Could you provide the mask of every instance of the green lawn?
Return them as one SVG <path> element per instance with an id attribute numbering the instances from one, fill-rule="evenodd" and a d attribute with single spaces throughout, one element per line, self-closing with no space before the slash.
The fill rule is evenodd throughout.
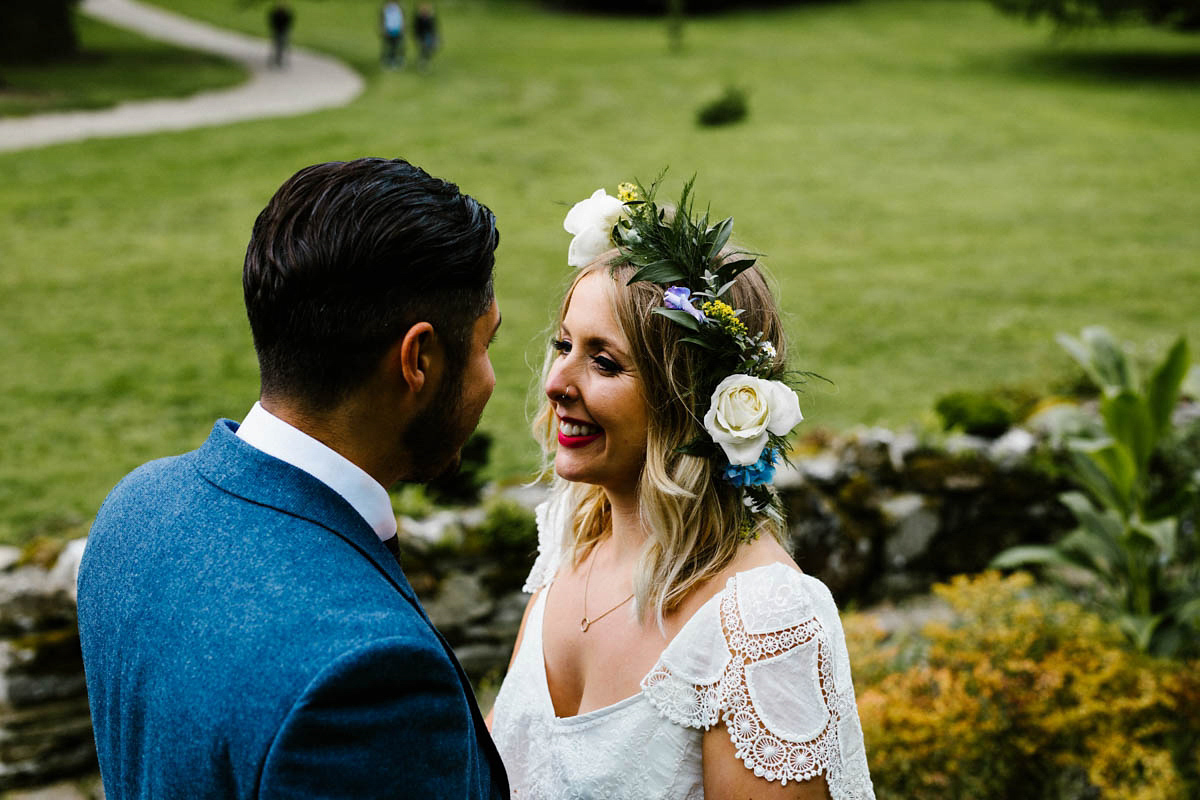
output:
<path id="1" fill-rule="evenodd" d="M 1180 332 L 1200 347 L 1200 40 L 1139 29 L 1054 42 L 1046 31 L 999 16 L 987 4 L 947 0 L 869 0 L 689 21 L 683 55 L 669 55 L 662 21 L 558 15 L 500 0 L 440 4 L 445 45 L 432 75 L 378 71 L 374 5 L 348 0 L 297 2 L 297 40 L 348 59 L 370 78 L 366 94 L 345 110 L 175 134 L 95 141 L 0 156 L 0 443 L 0 540 L 21 541 L 38 532 L 62 535 L 82 529 L 112 483 L 139 462 L 197 446 L 217 416 L 240 417 L 256 397 L 256 369 L 240 299 L 240 263 L 253 218 L 279 183 L 306 163 L 366 155 L 400 155 L 456 182 L 496 210 L 502 232 L 496 287 L 506 323 L 494 348 L 499 384 L 482 426 L 499 438 L 493 473 L 508 480 L 526 476 L 536 458 L 524 422 L 525 397 L 560 288 L 569 279 L 562 217 L 570 203 L 633 176 L 648 179 L 667 164 L 669 194 L 693 173 L 714 214 L 735 216 L 741 241 L 768 256 L 791 327 L 795 365 L 831 377 L 837 389 L 816 388 L 801 403 L 812 426 L 906 425 L 948 390 L 1017 384 L 1044 389 L 1068 368 L 1052 334 L 1096 323 L 1158 350 Z M 750 92 L 748 122 L 716 131 L 694 126 L 695 109 L 731 82 Z M 172 0 L 165 5 L 259 33 L 264 7 L 203 0 Z"/>
<path id="2" fill-rule="evenodd" d="M 182 49 L 142 37 L 95 20 L 81 12 L 76 14 L 81 53 L 68 61 L 49 65 L 0 67 L 0 118 L 52 111 L 105 108 L 124 100 L 184 96 L 200 91 L 228 86 L 246 80 L 246 71 L 240 66 L 211 55 Z"/>

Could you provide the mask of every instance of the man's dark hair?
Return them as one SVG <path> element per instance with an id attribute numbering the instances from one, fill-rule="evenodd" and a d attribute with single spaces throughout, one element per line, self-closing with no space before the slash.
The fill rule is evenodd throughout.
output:
<path id="1" fill-rule="evenodd" d="M 492 211 L 452 185 L 404 161 L 371 158 L 314 165 L 299 171 L 278 190 L 256 220 L 246 254 L 243 277 L 245 301 L 260 366 L 263 395 L 286 396 L 316 410 L 328 410 L 372 375 L 386 351 L 419 321 L 432 324 L 449 358 L 448 380 L 456 382 L 464 367 L 474 323 L 492 305 L 494 253 L 499 237 Z"/>

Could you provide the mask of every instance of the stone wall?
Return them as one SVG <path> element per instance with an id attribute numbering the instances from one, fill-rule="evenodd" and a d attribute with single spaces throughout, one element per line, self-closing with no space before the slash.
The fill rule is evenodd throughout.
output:
<path id="1" fill-rule="evenodd" d="M 995 554 L 1013 544 L 1046 541 L 1071 525 L 1070 516 L 1054 499 L 1060 489 L 1029 465 L 1035 438 L 1019 429 L 994 442 L 955 436 L 934 446 L 920 443 L 914 435 L 877 430 L 831 440 L 809 442 L 790 470 L 781 471 L 776 480 L 789 513 L 791 547 L 799 566 L 827 583 L 842 606 L 860 607 L 924 592 L 933 581 L 982 569 Z M 56 559 L 0 548 L 0 789 L 50 783 L 65 776 L 95 772 L 95 762 L 75 618 L 74 581 L 85 540 L 71 541 Z M 486 699 L 504 673 L 527 599 L 520 589 L 534 555 L 531 509 L 544 497 L 544 490 L 536 487 L 503 492 L 488 507 L 507 506 L 503 536 L 485 509 L 442 510 L 423 520 L 401 518 L 402 558 L 409 579 Z"/>
<path id="2" fill-rule="evenodd" d="M 996 441 L 958 435 L 930 444 L 921 444 L 915 435 L 876 429 L 826 442 L 794 460 L 794 469 L 780 474 L 776 482 L 787 508 L 792 554 L 801 568 L 825 581 L 842 607 L 867 605 L 924 592 L 934 583 L 958 574 L 982 571 L 996 554 L 1013 545 L 1049 542 L 1073 525 L 1073 518 L 1056 498 L 1067 487 L 1051 480 L 1033 465 L 1036 438 L 1024 429 L 1015 428 Z"/>
<path id="3" fill-rule="evenodd" d="M 60 776 L 79 774 L 96 769 L 96 759 L 83 673 L 75 609 L 75 578 L 84 540 L 70 542 L 47 568 L 14 548 L 0 548 L 0 790 L 44 784 Z"/>

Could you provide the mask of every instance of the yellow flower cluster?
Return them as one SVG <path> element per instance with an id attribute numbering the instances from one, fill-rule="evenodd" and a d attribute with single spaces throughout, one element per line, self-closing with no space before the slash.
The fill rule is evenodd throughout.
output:
<path id="1" fill-rule="evenodd" d="M 972 578 L 961 577 L 935 591 L 949 606 L 949 618 L 908 634 L 885 633 L 870 614 L 845 615 L 846 629 L 868 755 L 878 798 L 969 797 L 977 800 L 1087 796 L 1144 800 L 1180 800 L 1198 796 L 1196 733 L 1200 728 L 1200 663 L 1156 659 L 1130 651 L 1117 627 L 1077 605 L 1037 589 L 1027 574 L 1004 577 L 991 573 Z"/>
<path id="2" fill-rule="evenodd" d="M 708 319 L 716 321 L 728 332 L 734 335 L 747 335 L 747 328 L 737 317 L 732 307 L 720 300 L 711 300 L 704 303 L 701 309 Z"/>
<path id="3" fill-rule="evenodd" d="M 623 182 L 618 187 L 617 197 L 623 204 L 631 201 L 643 199 L 635 184 L 628 182 Z"/>

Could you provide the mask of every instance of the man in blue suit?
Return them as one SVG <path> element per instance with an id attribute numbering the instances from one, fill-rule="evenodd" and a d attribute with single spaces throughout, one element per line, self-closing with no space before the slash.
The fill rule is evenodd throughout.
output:
<path id="1" fill-rule="evenodd" d="M 507 779 L 460 666 L 423 611 L 394 554 L 396 525 L 386 488 L 398 481 L 423 481 L 453 467 L 495 386 L 487 349 L 501 321 L 491 285 L 497 234 L 493 213 L 467 195 L 401 160 L 364 159 L 306 167 L 284 184 L 256 220 L 245 259 L 243 290 L 261 373 L 261 397 L 240 425 L 221 419 L 198 451 L 149 463 L 125 478 L 111 493 L 95 520 L 79 575 L 79 622 L 91 709 L 105 791 L 108 798 L 508 798 Z"/>

